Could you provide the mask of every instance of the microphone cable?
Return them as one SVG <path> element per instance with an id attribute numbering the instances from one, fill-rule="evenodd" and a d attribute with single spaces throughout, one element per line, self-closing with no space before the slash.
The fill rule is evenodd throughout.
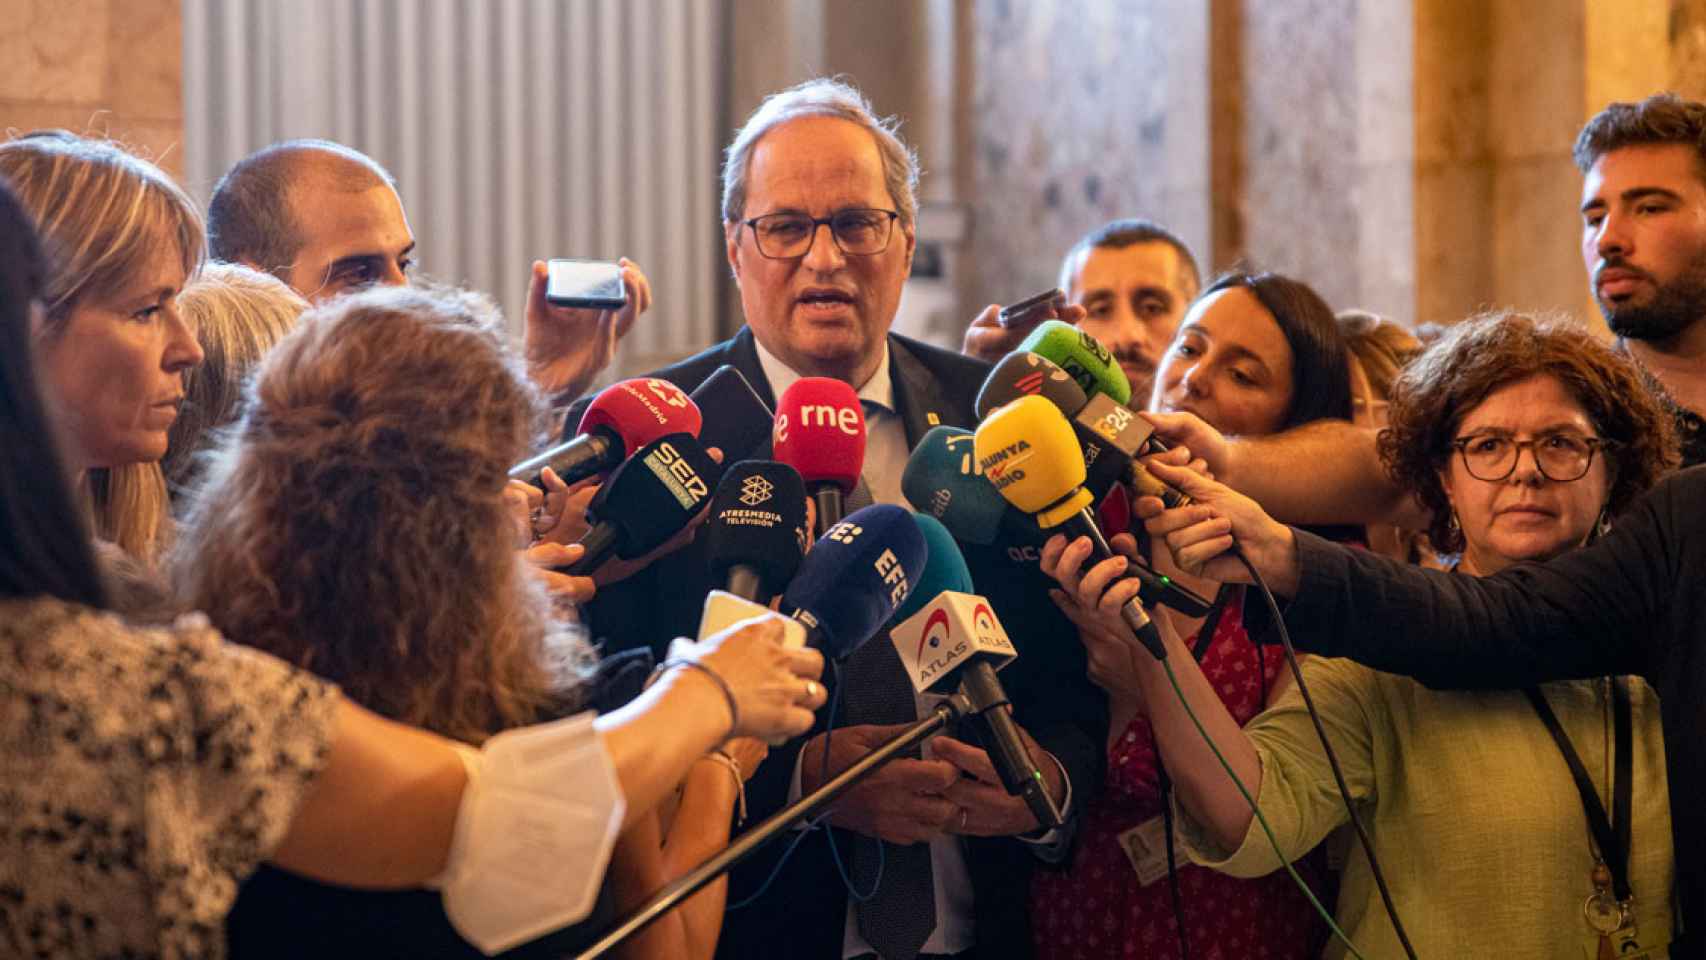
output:
<path id="1" fill-rule="evenodd" d="M 1341 768 L 1302 675 L 1283 616 L 1269 587 L 1235 542 L 1231 551 L 1250 574 L 1255 585 L 1262 594 L 1279 633 L 1289 667 L 1333 773 L 1338 791 L 1368 861 L 1387 914 L 1407 958 L 1417 960 L 1417 956 L 1400 920 L 1387 883 L 1368 835 L 1355 811 Z M 1196 729 L 1251 810 L 1283 867 L 1330 929 L 1356 958 L 1366 960 L 1295 869 L 1281 847 L 1271 826 L 1252 794 L 1239 778 L 1191 707 L 1179 684 L 1169 659 L 1164 658 L 1159 661 L 1178 700 Z"/>
<path id="2" fill-rule="evenodd" d="M 859 903 L 868 902 L 880 887 L 885 863 L 884 843 L 880 838 L 873 838 L 878 845 L 878 860 L 871 890 L 861 894 L 848 874 L 840 856 L 832 831 L 825 823 L 833 811 L 827 810 L 800 827 L 760 886 L 751 894 L 725 907 L 725 912 L 749 907 L 765 895 L 802 841 L 816 829 L 824 829 L 836 869 L 851 899 Z M 836 675 L 828 707 L 820 778 L 820 782 L 826 782 L 830 777 L 829 760 L 832 737 L 838 711 L 841 683 Z M 830 669 L 838 672 L 838 664 L 832 660 L 827 662 Z"/>

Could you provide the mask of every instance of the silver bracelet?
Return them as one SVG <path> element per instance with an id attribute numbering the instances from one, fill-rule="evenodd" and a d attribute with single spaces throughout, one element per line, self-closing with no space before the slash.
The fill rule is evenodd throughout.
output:
<path id="1" fill-rule="evenodd" d="M 737 701 L 727 682 L 712 668 L 701 662 L 684 658 L 673 658 L 665 661 L 657 668 L 656 675 L 661 675 L 674 667 L 686 667 L 698 671 L 712 680 L 724 695 L 731 715 L 729 736 L 734 736 L 739 727 L 739 717 Z"/>

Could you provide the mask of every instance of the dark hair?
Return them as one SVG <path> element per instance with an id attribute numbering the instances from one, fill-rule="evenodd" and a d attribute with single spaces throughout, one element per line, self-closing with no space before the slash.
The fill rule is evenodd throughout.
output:
<path id="1" fill-rule="evenodd" d="M 1650 96 L 1638 102 L 1613 102 L 1587 122 L 1578 135 L 1573 150 L 1573 157 L 1579 169 L 1585 173 L 1606 153 L 1626 147 L 1641 145 L 1679 145 L 1693 148 L 1702 173 L 1706 175 L 1706 104 L 1683 99 L 1675 93 L 1667 92 Z"/>
<path id="2" fill-rule="evenodd" d="M 1167 244 L 1176 250 L 1180 259 L 1179 283 L 1187 299 L 1194 299 L 1201 285 L 1200 269 L 1192 253 L 1180 237 L 1162 225 L 1143 218 L 1123 218 L 1106 223 L 1082 237 L 1067 253 L 1063 259 L 1063 273 L 1070 269 L 1080 254 L 1095 248 L 1122 249 L 1142 243 L 1157 242 Z"/>
<path id="3" fill-rule="evenodd" d="M 216 260 L 253 265 L 284 280 L 304 243 L 292 211 L 292 188 L 310 164 L 321 161 L 314 173 L 328 179 L 334 188 L 355 192 L 381 184 L 396 186 L 389 172 L 361 152 L 325 139 L 298 139 L 272 144 L 238 161 L 217 183 L 208 207 L 207 227 L 210 256 Z"/>
<path id="4" fill-rule="evenodd" d="M 31 219 L 10 188 L 0 181 L 0 449 L 6 451 L 0 469 L 0 561 L 0 596 L 24 598 L 50 596 L 96 608 L 106 607 L 106 594 L 94 559 L 86 526 L 67 488 L 65 468 L 53 441 L 54 433 L 32 369 L 31 308 L 44 289 L 46 265 Z"/>
<path id="5" fill-rule="evenodd" d="M 1316 420 L 1329 418 L 1349 420 L 1352 415 L 1352 397 L 1348 365 L 1348 348 L 1329 305 L 1309 285 L 1276 273 L 1250 273 L 1235 271 L 1216 278 L 1202 293 L 1202 298 L 1227 288 L 1246 288 L 1275 319 L 1292 352 L 1292 400 L 1279 429 L 1285 429 Z"/>
<path id="6" fill-rule="evenodd" d="M 1428 536 L 1436 549 L 1449 553 L 1463 550 L 1462 533 L 1452 523 L 1452 510 L 1439 476 L 1453 455 L 1452 443 L 1464 417 L 1496 390 L 1534 376 L 1554 376 L 1582 406 L 1602 438 L 1612 441 L 1603 451 L 1614 474 L 1606 505 L 1612 514 L 1620 512 L 1679 460 L 1672 420 L 1645 384 L 1636 365 L 1566 318 L 1538 318 L 1509 310 L 1475 315 L 1452 328 L 1405 368 L 1393 385 L 1388 426 L 1379 436 L 1379 454 L 1394 483 L 1413 492 L 1431 514 Z"/>

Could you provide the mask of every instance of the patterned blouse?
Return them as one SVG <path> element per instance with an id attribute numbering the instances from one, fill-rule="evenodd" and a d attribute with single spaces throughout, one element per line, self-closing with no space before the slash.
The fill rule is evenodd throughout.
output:
<path id="1" fill-rule="evenodd" d="M 1159 830 L 1162 807 L 1156 746 L 1147 717 L 1140 711 L 1110 749 L 1105 787 L 1087 803 L 1078 848 L 1065 871 L 1038 870 L 1032 878 L 1031 907 L 1036 955 L 1041 960 L 1136 960 L 1181 956 L 1172 898 L 1164 864 L 1143 883 L 1122 836 L 1145 826 Z M 1302 960 L 1319 954 L 1323 925 L 1283 871 L 1256 879 L 1238 879 L 1189 863 L 1182 842 L 1177 849 L 1180 898 L 1190 956 L 1199 960 Z M 1246 723 L 1264 708 L 1265 693 L 1286 668 L 1282 653 L 1270 649 L 1260 657 L 1244 625 L 1241 590 L 1230 596 L 1200 667 L 1237 722 Z M 1295 864 L 1320 896 L 1324 878 L 1315 857 Z"/>
<path id="2" fill-rule="evenodd" d="M 132 629 L 115 616 L 45 598 L 0 600 L 0 955 L 12 957 L 215 958 L 224 956 L 224 921 L 240 881 L 279 845 L 308 784 L 322 767 L 334 726 L 337 689 L 258 652 L 225 643 L 200 615 L 187 616 L 169 630 Z"/>

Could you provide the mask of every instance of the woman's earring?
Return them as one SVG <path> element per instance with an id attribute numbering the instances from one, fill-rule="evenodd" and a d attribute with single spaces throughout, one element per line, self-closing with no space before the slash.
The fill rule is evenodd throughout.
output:
<path id="1" fill-rule="evenodd" d="M 1608 509 L 1602 508 L 1595 527 L 1595 538 L 1602 537 L 1610 531 L 1611 525 L 1608 514 Z"/>

